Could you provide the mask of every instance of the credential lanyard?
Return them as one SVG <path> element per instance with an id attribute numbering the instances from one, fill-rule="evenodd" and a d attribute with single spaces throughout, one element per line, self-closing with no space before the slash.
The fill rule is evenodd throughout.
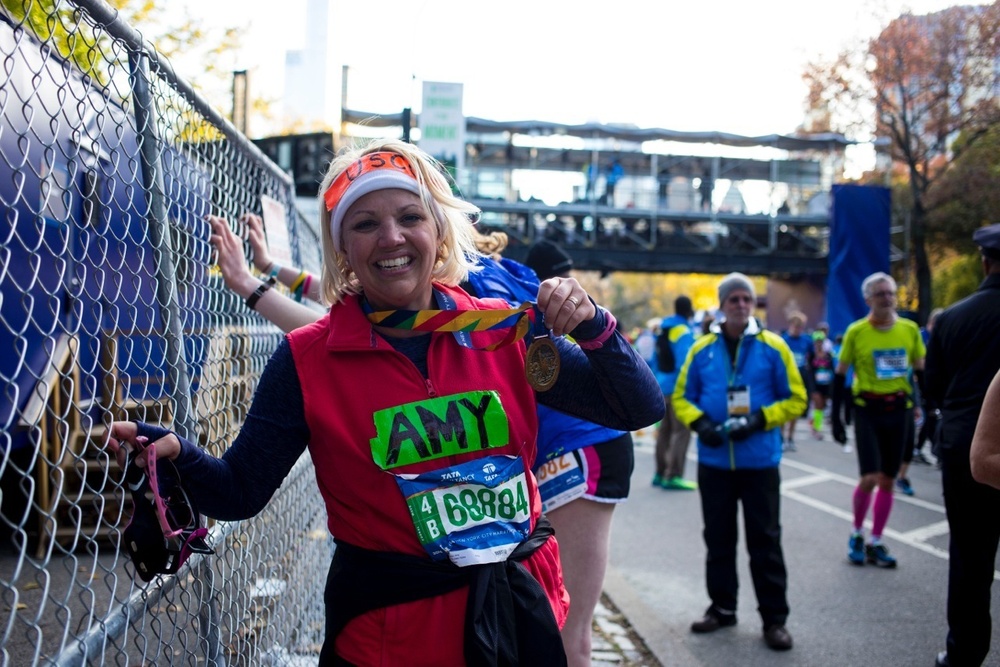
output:
<path id="1" fill-rule="evenodd" d="M 734 357 L 730 362 L 727 374 L 727 388 L 734 388 L 735 384 L 735 380 L 741 359 L 742 344 L 745 336 L 742 332 L 736 344 L 736 351 Z M 725 339 L 725 333 L 720 334 L 723 338 L 723 344 L 727 347 L 726 352 L 726 358 L 728 362 L 730 358 L 728 350 L 728 346 Z"/>

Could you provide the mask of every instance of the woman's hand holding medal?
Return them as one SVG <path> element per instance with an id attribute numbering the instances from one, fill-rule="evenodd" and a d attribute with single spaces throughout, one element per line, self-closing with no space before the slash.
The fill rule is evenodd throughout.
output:
<path id="1" fill-rule="evenodd" d="M 559 336 L 572 332 L 578 325 L 595 317 L 597 313 L 595 306 L 584 289 L 574 278 L 554 277 L 540 283 L 537 299 L 537 308 L 543 314 L 545 326 L 551 330 L 552 335 Z"/>
<path id="2" fill-rule="evenodd" d="M 552 335 L 561 336 L 574 330 L 580 323 L 592 319 L 596 314 L 596 309 L 586 292 L 575 279 L 557 277 L 541 282 L 537 299 L 537 309 L 542 313 L 545 326 L 550 328 Z M 558 378 L 560 364 L 558 350 L 552 341 L 551 336 L 542 336 L 534 339 L 529 346 L 526 359 L 526 375 L 529 382 L 536 391 L 546 391 L 552 387 Z"/>

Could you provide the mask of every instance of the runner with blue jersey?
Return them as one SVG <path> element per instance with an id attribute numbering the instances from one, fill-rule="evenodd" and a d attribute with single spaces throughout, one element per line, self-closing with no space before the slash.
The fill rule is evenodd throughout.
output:
<path id="1" fill-rule="evenodd" d="M 788 330 L 782 333 L 782 338 L 788 346 L 794 356 L 795 364 L 799 371 L 807 390 L 807 397 L 813 393 L 812 377 L 809 360 L 813 350 L 813 338 L 804 331 L 807 319 L 804 313 L 795 311 L 788 315 Z M 783 434 L 783 451 L 792 452 L 797 451 L 794 439 L 794 432 L 798 420 L 797 416 L 782 426 Z M 808 410 L 808 403 L 804 409 L 803 414 Z"/>

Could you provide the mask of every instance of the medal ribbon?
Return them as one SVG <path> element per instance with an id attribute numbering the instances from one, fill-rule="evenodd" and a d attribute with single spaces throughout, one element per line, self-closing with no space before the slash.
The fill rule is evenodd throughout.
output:
<path id="1" fill-rule="evenodd" d="M 413 331 L 454 333 L 459 343 L 468 348 L 491 351 L 516 342 L 528 335 L 537 318 L 533 302 L 526 302 L 516 309 L 482 310 L 405 310 L 371 311 L 367 302 L 362 302 L 367 318 L 373 325 Z M 481 332 L 507 333 L 498 342 L 495 335 L 490 337 L 493 342 L 475 342 L 473 338 L 482 340 L 483 336 L 473 336 Z"/>

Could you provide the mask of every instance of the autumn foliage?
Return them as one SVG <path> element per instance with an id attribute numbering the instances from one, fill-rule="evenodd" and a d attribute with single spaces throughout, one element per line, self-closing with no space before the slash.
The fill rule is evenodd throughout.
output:
<path id="1" fill-rule="evenodd" d="M 870 40 L 863 51 L 846 50 L 830 63 L 811 63 L 803 75 L 808 87 L 809 117 L 814 124 L 831 126 L 857 138 L 872 132 L 881 149 L 904 174 L 908 182 L 908 216 L 920 314 L 923 320 L 931 307 L 931 267 L 928 254 L 929 229 L 935 209 L 955 204 L 953 200 L 932 195 L 934 185 L 974 146 L 1000 123 L 1000 2 L 979 6 L 958 6 L 928 15 L 903 14 L 888 23 L 878 36 Z M 953 188 L 947 190 L 953 198 L 961 198 L 963 193 Z"/>

